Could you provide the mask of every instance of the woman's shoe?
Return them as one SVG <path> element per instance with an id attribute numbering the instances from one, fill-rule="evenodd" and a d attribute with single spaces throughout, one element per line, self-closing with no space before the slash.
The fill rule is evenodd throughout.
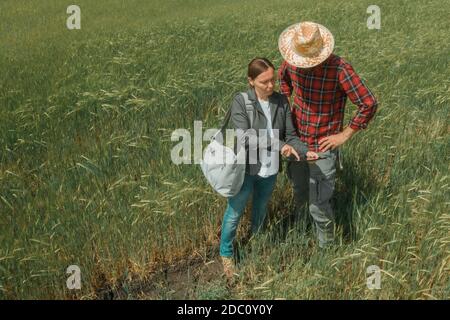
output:
<path id="1" fill-rule="evenodd" d="M 232 279 L 236 274 L 236 272 L 233 259 L 229 257 L 221 257 L 222 259 L 223 270 L 225 275 L 228 279 Z"/>

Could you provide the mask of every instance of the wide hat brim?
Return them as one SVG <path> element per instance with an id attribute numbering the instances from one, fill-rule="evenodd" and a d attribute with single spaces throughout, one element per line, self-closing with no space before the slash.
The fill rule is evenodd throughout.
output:
<path id="1" fill-rule="evenodd" d="M 278 47 L 280 52 L 283 57 L 289 64 L 302 68 L 310 68 L 318 65 L 327 59 L 333 51 L 334 47 L 334 38 L 330 31 L 325 27 L 319 24 L 311 22 L 301 22 L 292 25 L 288 27 L 280 34 L 278 42 Z M 323 44 L 322 48 L 317 55 L 310 57 L 298 54 L 291 46 L 291 42 L 295 34 L 296 30 L 301 24 L 314 24 L 318 26 L 321 36 L 323 40 Z"/>

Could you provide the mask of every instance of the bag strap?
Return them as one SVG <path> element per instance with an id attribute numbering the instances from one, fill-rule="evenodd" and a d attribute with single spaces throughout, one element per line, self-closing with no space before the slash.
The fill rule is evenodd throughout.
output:
<path id="1" fill-rule="evenodd" d="M 244 97 L 245 106 L 246 108 L 246 112 L 248 116 L 250 124 L 250 128 L 252 128 L 253 122 L 254 107 L 252 102 L 249 100 L 247 92 L 243 92 L 239 93 Z M 225 116 L 223 124 L 220 130 L 223 134 L 231 118 L 231 108 L 230 108 Z"/>
<path id="2" fill-rule="evenodd" d="M 246 110 L 246 112 L 248 116 L 250 124 L 250 128 L 252 128 L 253 124 L 254 112 L 254 107 L 253 103 L 249 100 L 247 92 L 241 92 L 241 94 L 244 98 Z"/>

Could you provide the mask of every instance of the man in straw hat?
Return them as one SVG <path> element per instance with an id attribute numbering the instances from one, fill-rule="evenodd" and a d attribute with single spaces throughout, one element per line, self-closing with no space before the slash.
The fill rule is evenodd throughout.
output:
<path id="1" fill-rule="evenodd" d="M 295 200 L 298 212 L 297 217 L 301 214 L 305 205 L 309 202 L 309 211 L 315 223 L 320 248 L 333 243 L 334 237 L 334 215 L 330 201 L 335 187 L 336 160 L 340 158 L 339 147 L 347 141 L 356 131 L 366 128 L 368 123 L 373 117 L 377 108 L 377 102 L 374 96 L 361 79 L 350 64 L 342 58 L 332 53 L 334 45 L 334 38 L 330 31 L 322 25 L 311 22 L 302 22 L 293 25 L 284 30 L 280 35 L 278 45 L 284 60 L 278 71 L 281 93 L 289 97 L 294 93 L 293 103 L 291 107 L 295 126 L 302 141 L 307 143 L 310 151 L 319 152 L 321 159 L 314 162 L 290 162 L 288 166 L 288 174 L 293 184 Z M 358 107 L 358 111 L 350 121 L 347 127 L 343 129 L 344 110 L 347 97 Z"/>

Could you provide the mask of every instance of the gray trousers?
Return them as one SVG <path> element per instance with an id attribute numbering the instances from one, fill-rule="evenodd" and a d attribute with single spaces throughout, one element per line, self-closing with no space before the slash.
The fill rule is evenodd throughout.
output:
<path id="1" fill-rule="evenodd" d="M 293 161 L 289 162 L 287 168 L 287 174 L 291 181 L 293 186 L 296 209 L 296 215 L 302 215 L 306 208 L 309 207 L 309 213 L 313 219 L 320 247 L 324 247 L 334 242 L 335 226 L 335 217 L 331 203 L 331 199 L 335 188 L 336 170 L 337 161 L 340 156 L 339 151 L 336 149 L 321 153 L 317 153 L 322 157 L 326 157 L 326 159 L 322 159 L 315 162 L 299 161 L 300 162 Z M 297 217 L 303 219 L 307 217 Z"/>

